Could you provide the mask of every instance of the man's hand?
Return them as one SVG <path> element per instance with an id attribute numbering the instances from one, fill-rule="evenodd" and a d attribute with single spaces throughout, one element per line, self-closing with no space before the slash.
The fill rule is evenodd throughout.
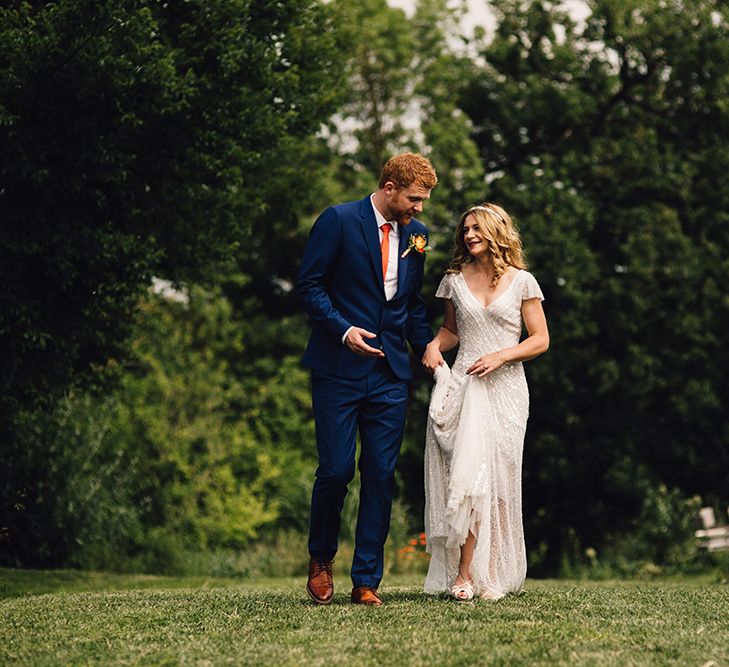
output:
<path id="1" fill-rule="evenodd" d="M 359 327 L 353 327 L 346 336 L 345 341 L 345 345 L 354 352 L 360 355 L 370 357 L 385 357 L 384 353 L 380 350 L 372 347 L 363 340 L 365 338 L 375 338 L 377 335 Z"/>

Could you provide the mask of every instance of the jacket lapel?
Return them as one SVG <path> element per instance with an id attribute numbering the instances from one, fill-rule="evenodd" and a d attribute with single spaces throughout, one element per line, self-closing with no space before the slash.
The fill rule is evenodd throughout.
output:
<path id="1" fill-rule="evenodd" d="M 408 262 L 410 258 L 410 252 L 404 259 L 402 256 L 408 245 L 409 241 L 410 233 L 406 227 L 400 224 L 398 225 L 399 233 L 398 266 L 398 288 L 397 293 L 399 294 L 403 288 L 407 273 Z"/>
<path id="2" fill-rule="evenodd" d="M 381 264 L 381 254 L 377 224 L 369 195 L 361 202 L 360 211 L 360 223 L 364 237 L 369 253 L 373 269 L 384 291 L 384 285 Z"/>

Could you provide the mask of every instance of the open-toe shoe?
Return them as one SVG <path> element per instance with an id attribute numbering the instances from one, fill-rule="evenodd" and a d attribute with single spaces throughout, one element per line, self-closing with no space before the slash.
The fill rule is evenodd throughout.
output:
<path id="1" fill-rule="evenodd" d="M 469 601 L 473 599 L 475 592 L 472 583 L 470 579 L 460 584 L 455 584 L 455 582 L 451 588 L 451 596 L 458 601 Z"/>

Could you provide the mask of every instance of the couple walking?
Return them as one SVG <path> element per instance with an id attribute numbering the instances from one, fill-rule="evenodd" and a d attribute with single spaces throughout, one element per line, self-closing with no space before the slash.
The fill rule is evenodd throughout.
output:
<path id="1" fill-rule="evenodd" d="M 352 603 L 381 605 L 378 589 L 383 573 L 383 550 L 389 527 L 395 468 L 403 436 L 410 371 L 407 341 L 435 379 L 428 417 L 425 457 L 426 533 L 431 562 L 425 583 L 426 593 L 448 591 L 457 599 L 498 598 L 521 589 L 527 571 L 521 512 L 521 460 L 528 410 L 528 391 L 521 362 L 538 356 L 549 347 L 540 286 L 526 269 L 519 236 L 508 214 L 496 204 L 475 205 L 462 215 L 457 226 L 453 260 L 435 295 L 445 301 L 443 324 L 433 338 L 421 293 L 428 232 L 416 218 L 438 180 L 431 163 L 421 155 L 408 153 L 393 157 L 384 165 L 377 190 L 363 200 L 330 207 L 315 222 L 304 254 L 296 286 L 311 321 L 312 333 L 302 362 L 311 369 L 313 405 L 319 463 L 312 493 L 309 542 L 310 561 L 307 590 L 314 602 L 327 605 L 333 597 L 332 562 L 337 551 L 342 505 L 355 471 L 356 436 L 359 431 L 361 490 L 352 569 Z M 446 365 L 441 354 L 459 345 L 452 370 Z M 523 323 L 529 335 L 520 342 Z"/>

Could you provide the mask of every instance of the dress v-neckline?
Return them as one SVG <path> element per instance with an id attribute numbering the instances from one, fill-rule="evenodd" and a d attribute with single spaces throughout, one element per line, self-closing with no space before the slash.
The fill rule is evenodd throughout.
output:
<path id="1" fill-rule="evenodd" d="M 517 272 L 507 286 L 487 304 L 485 305 L 480 301 L 472 291 L 462 271 L 458 273 L 462 280 L 467 292 L 474 301 L 484 310 L 488 310 L 493 304 L 504 296 L 509 290 L 519 275 L 522 269 L 517 269 Z"/>

